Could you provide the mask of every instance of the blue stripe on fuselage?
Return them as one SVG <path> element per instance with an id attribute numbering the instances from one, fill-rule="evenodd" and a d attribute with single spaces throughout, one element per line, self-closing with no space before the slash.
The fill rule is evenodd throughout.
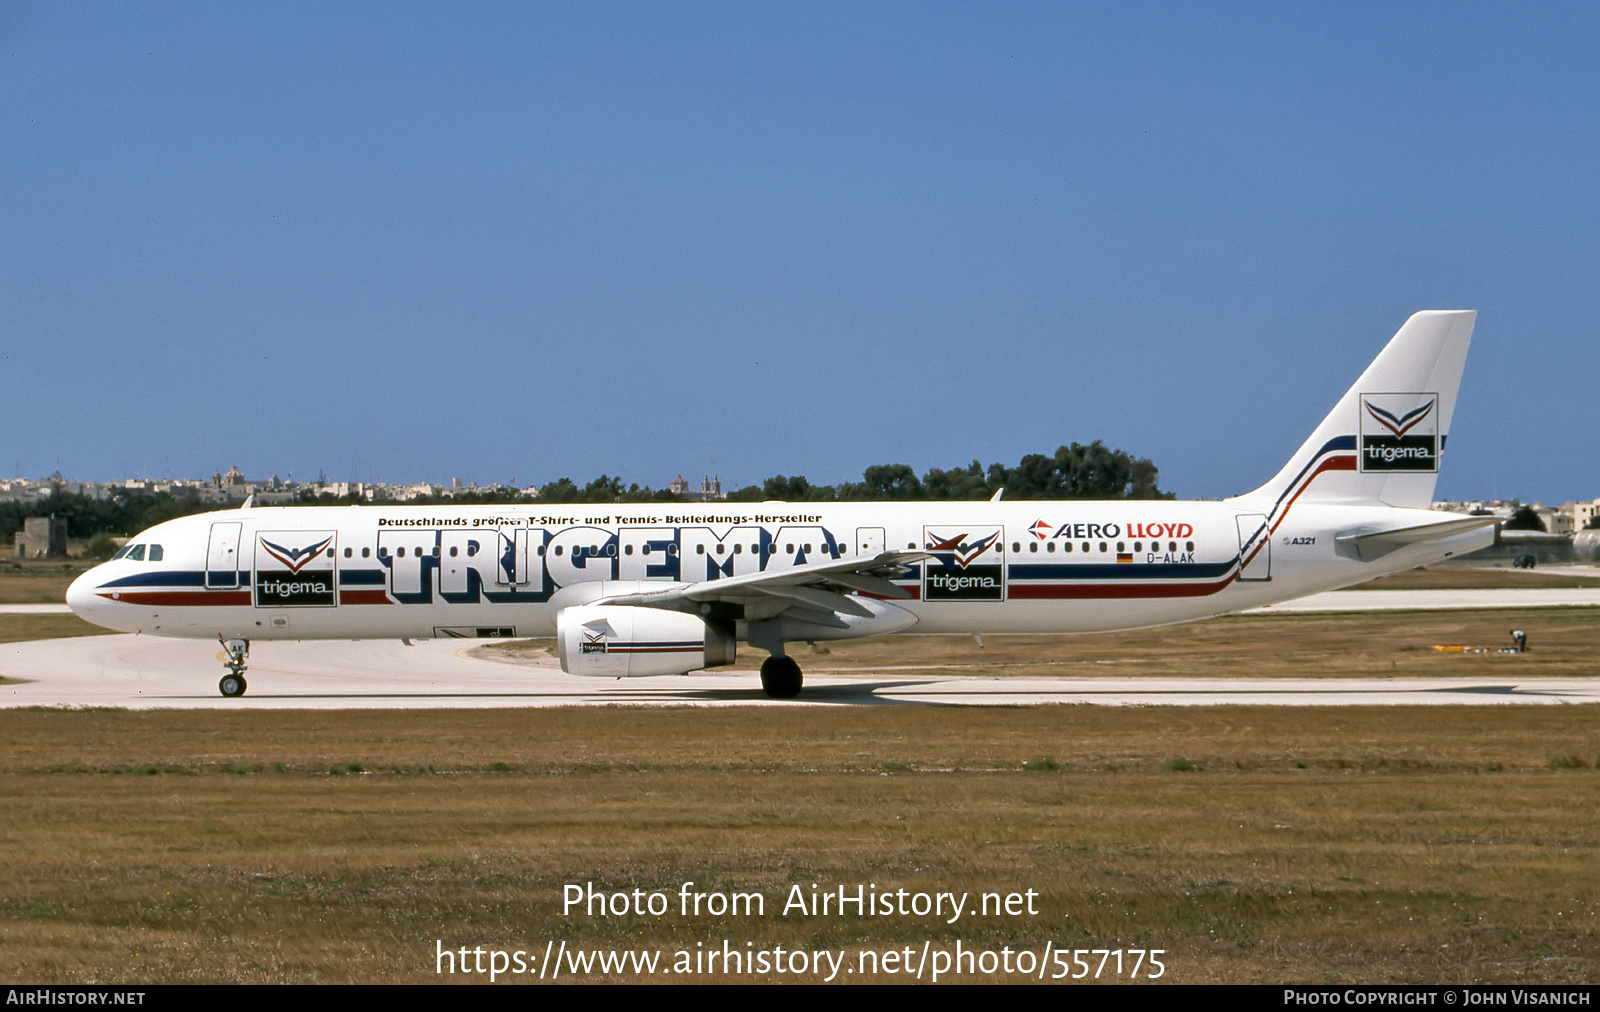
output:
<path id="1" fill-rule="evenodd" d="M 1009 579 L 1093 580 L 1122 579 L 1187 579 L 1216 578 L 1225 575 L 1235 567 L 1238 560 L 1234 558 L 1222 563 L 1193 564 L 1159 563 L 1081 564 L 1011 563 L 1007 569 Z"/>

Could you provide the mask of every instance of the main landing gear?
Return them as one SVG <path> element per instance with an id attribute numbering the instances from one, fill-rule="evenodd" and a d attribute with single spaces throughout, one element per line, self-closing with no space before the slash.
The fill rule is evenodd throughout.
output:
<path id="1" fill-rule="evenodd" d="M 788 699 L 797 697 L 801 692 L 803 677 L 800 667 L 793 659 L 786 656 L 770 656 L 762 663 L 760 671 L 762 686 L 766 694 L 773 698 Z"/>
<path id="2" fill-rule="evenodd" d="M 228 674 L 224 675 L 219 682 L 219 690 L 224 697 L 238 697 L 244 695 L 248 686 L 244 676 L 250 641 L 239 639 L 226 639 L 218 636 L 224 652 L 218 655 L 228 670 Z"/>

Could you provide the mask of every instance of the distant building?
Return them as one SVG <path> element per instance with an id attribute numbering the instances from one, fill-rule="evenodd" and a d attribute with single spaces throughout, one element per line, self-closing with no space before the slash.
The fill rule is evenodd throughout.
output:
<path id="1" fill-rule="evenodd" d="M 1568 516 L 1574 532 L 1584 530 L 1595 516 L 1600 513 L 1600 499 L 1588 502 L 1576 501 L 1567 501 L 1560 507 L 1560 511 Z"/>
<path id="2" fill-rule="evenodd" d="M 668 486 L 669 491 L 688 502 L 703 502 L 724 501 L 726 497 L 721 488 L 719 476 L 703 476 L 701 488 L 698 492 L 691 491 L 689 484 L 680 473 Z"/>
<path id="3" fill-rule="evenodd" d="M 18 556 L 24 558 L 62 558 L 66 556 L 68 523 L 66 518 L 53 516 L 24 518 L 24 528 L 18 538 Z"/>

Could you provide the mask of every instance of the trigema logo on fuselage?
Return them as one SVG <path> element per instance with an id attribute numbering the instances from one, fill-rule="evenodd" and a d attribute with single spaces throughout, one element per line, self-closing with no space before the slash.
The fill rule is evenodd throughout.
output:
<path id="1" fill-rule="evenodd" d="M 335 605 L 334 556 L 335 531 L 268 531 L 257 533 L 254 591 L 256 607 L 331 607 Z"/>
<path id="2" fill-rule="evenodd" d="M 999 601 L 1005 597 L 1005 577 L 1003 529 L 999 527 L 924 527 L 924 548 L 934 556 L 924 566 L 924 583 L 922 595 L 924 600 Z"/>
<path id="3" fill-rule="evenodd" d="M 1359 469 L 1363 472 L 1390 472 L 1433 473 L 1438 471 L 1438 395 L 1429 393 L 1393 393 L 1389 394 L 1362 394 L 1361 401 Z"/>

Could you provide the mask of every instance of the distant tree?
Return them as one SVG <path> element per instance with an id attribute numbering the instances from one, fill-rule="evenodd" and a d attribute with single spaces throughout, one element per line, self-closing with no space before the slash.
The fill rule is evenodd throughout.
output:
<path id="1" fill-rule="evenodd" d="M 1584 529 L 1589 530 L 1600 529 L 1600 513 L 1595 514 L 1597 515 L 1592 516 L 1586 524 Z"/>
<path id="2" fill-rule="evenodd" d="M 43 499 L 28 503 L 13 501 L 0 503 L 0 537 L 10 537 L 23 528 L 26 517 L 55 516 L 67 519 L 69 537 L 86 538 L 103 531 L 118 535 L 132 535 L 158 523 L 181 516 L 224 508 L 223 504 L 204 503 L 194 496 L 175 497 L 165 492 L 152 493 L 141 490 L 116 491 L 102 499 L 80 494 L 55 492 Z"/>
<path id="3" fill-rule="evenodd" d="M 555 481 L 542 485 L 536 498 L 536 502 L 551 504 L 566 504 L 579 502 L 581 492 L 569 478 L 563 477 Z"/>
<path id="4" fill-rule="evenodd" d="M 1123 451 L 1107 448 L 1099 441 L 1086 445 L 1075 443 L 1058 448 L 1054 455 L 1031 454 L 1023 457 L 1014 469 L 992 464 L 987 481 L 992 488 L 1004 487 L 1006 497 L 1012 499 L 1171 499 L 1173 495 L 1159 491 L 1157 484 L 1158 468 L 1146 458 L 1135 458 Z"/>
<path id="5" fill-rule="evenodd" d="M 600 477 L 588 483 L 582 491 L 580 501 L 588 503 L 607 503 L 616 501 L 624 494 L 620 477 L 613 477 L 602 474 Z"/>
<path id="6" fill-rule="evenodd" d="M 974 459 L 967 467 L 948 470 L 930 469 L 924 477 L 923 486 L 927 498 L 935 500 L 985 500 L 991 498 L 993 493 L 982 464 Z"/>
<path id="7" fill-rule="evenodd" d="M 924 488 L 911 467 L 902 464 L 868 466 L 863 475 L 863 481 L 859 487 L 859 498 L 871 500 L 896 501 L 925 499 Z"/>
<path id="8" fill-rule="evenodd" d="M 1074 443 L 1060 448 L 1052 455 L 1029 454 L 1011 468 L 995 462 L 986 468 L 979 460 L 948 470 L 932 467 L 920 480 L 910 465 L 884 464 L 867 467 L 860 482 L 844 482 L 834 486 L 815 486 L 803 477 L 778 475 L 768 478 L 760 489 L 752 485 L 729 495 L 731 501 L 783 500 L 796 502 L 953 500 L 976 501 L 989 499 L 1002 487 L 1008 499 L 1171 499 L 1173 494 L 1161 492 L 1157 484 L 1159 471 L 1152 461 L 1110 449 L 1098 441 L 1088 445 Z"/>
<path id="9" fill-rule="evenodd" d="M 656 490 L 636 483 L 625 485 L 620 477 L 603 474 L 580 488 L 570 479 L 565 477 L 544 484 L 533 500 L 540 503 L 558 505 L 588 503 L 616 503 L 683 502 L 682 497 L 667 489 Z"/>
<path id="10" fill-rule="evenodd" d="M 801 502 L 808 500 L 813 487 L 804 476 L 787 477 L 782 475 L 777 475 L 765 480 L 762 487 L 763 499 L 780 501 Z"/>
<path id="11" fill-rule="evenodd" d="M 86 550 L 86 556 L 91 559 L 102 560 L 108 559 L 116 552 L 118 547 L 116 541 L 109 533 L 102 531 L 94 535 L 90 540 Z"/>
<path id="12" fill-rule="evenodd" d="M 1502 526 L 1502 530 L 1547 531 L 1545 524 L 1535 511 L 1530 506 L 1520 506 Z"/>

